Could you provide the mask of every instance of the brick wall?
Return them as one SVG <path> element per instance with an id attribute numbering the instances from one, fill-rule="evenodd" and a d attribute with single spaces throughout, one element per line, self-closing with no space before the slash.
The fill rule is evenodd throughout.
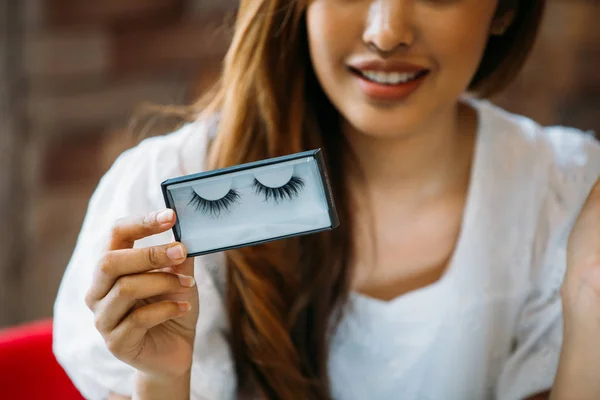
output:
<path id="1" fill-rule="evenodd" d="M 600 134 L 600 117 L 597 112 L 600 102 L 600 73 L 597 68 L 600 64 L 600 25 L 596 22 L 600 15 L 600 0 L 548 0 L 550 4 L 544 22 L 541 34 L 529 63 L 515 84 L 501 95 L 494 99 L 498 104 L 509 110 L 529 116 L 543 124 L 556 124 L 569 125 L 586 130 L 592 130 Z"/>
<path id="2" fill-rule="evenodd" d="M 23 138 L 21 134 L 22 127 L 17 96 L 21 83 L 19 69 L 19 49 L 17 45 L 11 38 L 18 36 L 18 25 L 9 16 L 15 12 L 15 5 L 7 0 L 0 0 L 0 211 L 0 287 L 0 327 L 17 318 L 18 309 L 12 306 L 18 293 L 17 287 L 11 283 L 20 281 L 20 270 L 17 266 L 22 258 L 24 244 L 22 239 L 24 209 L 19 204 L 19 194 L 21 187 L 21 182 L 18 178 L 19 166 L 23 157 Z"/>
<path id="3" fill-rule="evenodd" d="M 190 101 L 198 89 L 214 79 L 228 40 L 222 21 L 235 6 L 236 0 L 105 0 L 100 2 L 57 0 L 0 0 L 0 25 L 11 18 L 11 27 L 17 23 L 19 35 L 5 33 L 0 43 L 0 89 L 11 83 L 12 92 L 0 91 L 0 219 L 13 222 L 12 227 L 0 226 L 0 326 L 51 315 L 56 290 L 75 243 L 90 195 L 102 174 L 129 142 L 123 130 L 136 105 L 143 101 L 178 104 Z M 528 115 L 545 124 L 563 124 L 600 131 L 600 118 L 595 111 L 600 103 L 600 75 L 595 67 L 600 65 L 600 31 L 595 20 L 600 14 L 600 3 L 587 0 L 556 0 L 551 3 L 542 34 L 531 61 L 517 82 L 495 101 L 510 110 Z M 17 49 L 18 61 L 8 62 L 8 48 Z M 11 3 L 11 17 L 4 12 Z"/>
<path id="4" fill-rule="evenodd" d="M 99 179 L 120 152 L 132 142 L 125 128 L 139 103 L 182 104 L 189 102 L 204 85 L 214 80 L 228 41 L 224 20 L 235 8 L 236 0 L 105 0 L 101 2 L 58 0 L 0 0 L 9 13 L 0 8 L 1 22 L 11 19 L 11 25 L 18 34 L 3 35 L 3 42 L 20 49 L 18 63 L 10 62 L 14 75 L 0 77 L 0 83 L 22 83 L 12 97 L 20 99 L 18 107 L 0 112 L 0 117 L 10 114 L 23 123 L 18 130 L 3 130 L 1 157 L 7 154 L 19 159 L 12 169 L 4 168 L 0 182 L 0 206 L 10 199 L 13 211 L 1 208 L 1 217 L 20 218 L 19 229 L 3 226 L 0 252 L 0 292 L 13 301 L 0 301 L 0 326 L 52 315 L 53 301 L 63 272 L 74 246 L 90 196 Z M 13 189 L 16 181 L 22 183 L 18 193 Z M 21 252 L 15 242 L 25 248 Z M 10 119 L 0 118 L 3 124 Z M 15 151 L 23 155 L 17 158 Z"/>

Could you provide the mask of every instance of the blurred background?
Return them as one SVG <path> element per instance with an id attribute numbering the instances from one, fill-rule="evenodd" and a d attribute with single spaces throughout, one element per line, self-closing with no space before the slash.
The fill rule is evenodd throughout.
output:
<path id="1" fill-rule="evenodd" d="M 91 1 L 47 0 L 0 0 L 0 327 L 50 317 L 57 289 L 74 247 L 92 191 L 118 154 L 131 145 L 131 138 L 126 132 L 132 115 L 140 103 L 184 104 L 196 98 L 217 76 L 229 37 L 226 21 L 231 20 L 237 0 L 113 0 Z M 550 4 L 542 32 L 533 55 L 517 82 L 493 101 L 509 110 L 527 115 L 546 125 L 559 124 L 600 132 L 600 0 L 549 0 Z"/>

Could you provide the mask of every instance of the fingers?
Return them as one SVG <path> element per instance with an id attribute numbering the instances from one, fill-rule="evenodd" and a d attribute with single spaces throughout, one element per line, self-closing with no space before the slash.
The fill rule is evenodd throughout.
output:
<path id="1" fill-rule="evenodd" d="M 153 212 L 144 216 L 140 216 L 126 217 L 118 220 L 114 225 L 111 234 L 108 250 L 114 250 L 132 248 L 136 240 L 164 232 L 172 228 L 177 217 L 172 209 L 167 209 L 162 211 Z"/>
<path id="2" fill-rule="evenodd" d="M 171 319 L 181 316 L 191 309 L 191 305 L 186 302 L 178 302 L 167 300 L 143 306 L 135 310 L 122 321 L 105 339 L 109 350 L 122 359 L 133 360 L 138 354 L 125 354 L 130 349 L 142 349 L 144 338 L 148 330 Z"/>
<path id="3" fill-rule="evenodd" d="M 95 306 L 96 329 L 104 335 L 107 334 L 117 326 L 138 301 L 166 294 L 178 294 L 188 292 L 195 284 L 193 277 L 163 272 L 154 272 L 141 274 L 127 275 L 119 278 L 108 294 L 100 301 Z"/>
<path id="4" fill-rule="evenodd" d="M 194 274 L 195 259 L 190 257 L 191 258 L 185 258 L 185 259 L 182 263 L 178 264 L 175 266 L 171 267 L 169 272 L 185 275 L 193 276 Z"/>
<path id="5" fill-rule="evenodd" d="M 111 289 L 115 283 L 121 276 L 141 273 L 176 265 L 183 263 L 186 259 L 186 250 L 184 245 L 180 243 L 174 243 L 167 245 L 136 249 L 130 249 L 116 250 L 107 252 L 103 255 L 94 272 L 93 283 L 86 296 L 86 302 L 90 308 L 98 301 L 104 297 Z"/>

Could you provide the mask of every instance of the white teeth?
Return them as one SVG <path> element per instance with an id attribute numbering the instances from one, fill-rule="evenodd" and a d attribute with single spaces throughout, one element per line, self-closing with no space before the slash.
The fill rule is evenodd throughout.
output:
<path id="1" fill-rule="evenodd" d="M 414 79 L 419 73 L 402 73 L 394 72 L 390 73 L 375 71 L 360 71 L 361 74 L 366 78 L 372 81 L 383 84 L 396 84 L 405 83 L 409 81 Z"/>

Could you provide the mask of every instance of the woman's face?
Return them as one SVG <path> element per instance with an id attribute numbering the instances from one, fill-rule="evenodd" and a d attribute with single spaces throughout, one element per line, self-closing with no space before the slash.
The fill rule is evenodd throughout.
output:
<path id="1" fill-rule="evenodd" d="M 309 0 L 307 12 L 307 25 L 311 60 L 318 79 L 326 94 L 350 125 L 365 134 L 382 137 L 392 137 L 419 130 L 441 113 L 455 105 L 458 98 L 467 88 L 478 67 L 487 43 L 499 0 Z"/>

